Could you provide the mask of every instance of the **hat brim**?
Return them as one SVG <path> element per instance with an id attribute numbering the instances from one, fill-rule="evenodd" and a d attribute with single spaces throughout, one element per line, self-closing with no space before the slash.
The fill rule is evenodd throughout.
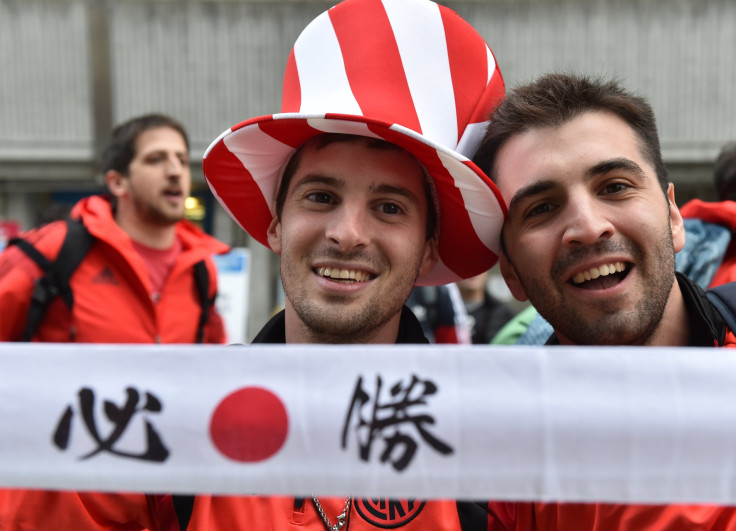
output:
<path id="1" fill-rule="evenodd" d="M 474 276 L 488 270 L 496 263 L 500 250 L 500 233 L 506 214 L 505 204 L 495 184 L 471 161 L 459 153 L 436 144 L 408 128 L 356 115 L 283 113 L 253 118 L 243 122 L 222 133 L 205 152 L 203 163 L 204 176 L 214 195 L 234 220 L 257 241 L 268 247 L 267 230 L 274 216 L 274 199 L 280 179 L 286 164 L 298 147 L 311 138 L 324 133 L 341 133 L 382 139 L 402 147 L 417 158 L 433 180 L 439 204 L 438 245 L 439 261 L 432 271 L 417 280 L 417 285 L 439 285 Z"/>

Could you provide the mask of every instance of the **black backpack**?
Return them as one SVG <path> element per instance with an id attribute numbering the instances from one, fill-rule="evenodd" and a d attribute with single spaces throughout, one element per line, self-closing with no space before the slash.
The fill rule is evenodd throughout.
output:
<path id="1" fill-rule="evenodd" d="M 73 294 L 69 284 L 71 276 L 88 252 L 95 240 L 80 220 L 66 218 L 67 232 L 56 260 L 52 263 L 28 241 L 17 237 L 10 240 L 8 246 L 15 245 L 37 264 L 45 274 L 35 281 L 35 284 L 21 341 L 30 341 L 44 317 L 47 305 L 59 295 L 71 312 L 73 305 Z M 209 309 L 214 300 L 208 297 L 209 285 L 209 277 L 205 262 L 202 260 L 193 265 L 193 270 L 201 307 L 201 312 L 197 332 L 197 343 L 202 343 L 204 336 L 204 327 L 209 317 Z M 74 340 L 74 333 L 72 329 L 70 339 Z"/>

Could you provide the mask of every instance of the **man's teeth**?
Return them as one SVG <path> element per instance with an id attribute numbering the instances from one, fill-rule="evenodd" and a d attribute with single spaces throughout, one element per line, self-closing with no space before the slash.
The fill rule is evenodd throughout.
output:
<path id="1" fill-rule="evenodd" d="M 327 277 L 335 279 L 352 280 L 359 282 L 367 281 L 369 278 L 369 274 L 359 271 L 325 267 L 321 267 L 316 269 L 320 276 Z"/>
<path id="2" fill-rule="evenodd" d="M 585 281 L 595 279 L 599 277 L 604 276 L 618 272 L 623 272 L 625 269 L 625 264 L 622 262 L 616 262 L 614 263 L 595 267 L 585 271 L 577 273 L 572 279 L 575 284 L 579 284 Z"/>

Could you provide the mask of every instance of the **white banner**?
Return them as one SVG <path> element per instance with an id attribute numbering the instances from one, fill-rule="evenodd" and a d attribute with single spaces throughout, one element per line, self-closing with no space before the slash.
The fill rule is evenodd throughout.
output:
<path id="1" fill-rule="evenodd" d="M 0 485 L 10 487 L 128 491 L 345 495 L 383 497 L 648 502 L 707 502 L 736 505 L 736 355 L 726 349 L 702 349 L 433 346 L 174 346 L 11 344 L 0 344 Z"/>

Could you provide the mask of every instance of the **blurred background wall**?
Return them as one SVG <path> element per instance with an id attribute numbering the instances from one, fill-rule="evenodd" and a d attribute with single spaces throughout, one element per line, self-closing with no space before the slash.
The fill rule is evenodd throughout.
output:
<path id="1" fill-rule="evenodd" d="M 153 111 L 168 113 L 182 121 L 190 132 L 195 185 L 189 215 L 209 232 L 229 244 L 251 248 L 249 332 L 256 332 L 280 300 L 277 257 L 255 242 L 251 242 L 216 203 L 203 182 L 200 161 L 205 149 L 223 130 L 247 118 L 279 111 L 282 76 L 286 60 L 299 31 L 314 17 L 335 3 L 317 0 L 0 0 L 0 223 L 26 229 L 38 224 L 50 211 L 101 189 L 97 156 L 113 125 L 135 115 Z M 591 72 L 619 78 L 627 88 L 650 98 L 657 116 L 664 155 L 681 204 L 691 198 L 713 199 L 711 165 L 723 143 L 736 140 L 736 2 L 727 0 L 441 0 L 475 26 L 493 49 L 509 89 L 549 71 Z"/>

